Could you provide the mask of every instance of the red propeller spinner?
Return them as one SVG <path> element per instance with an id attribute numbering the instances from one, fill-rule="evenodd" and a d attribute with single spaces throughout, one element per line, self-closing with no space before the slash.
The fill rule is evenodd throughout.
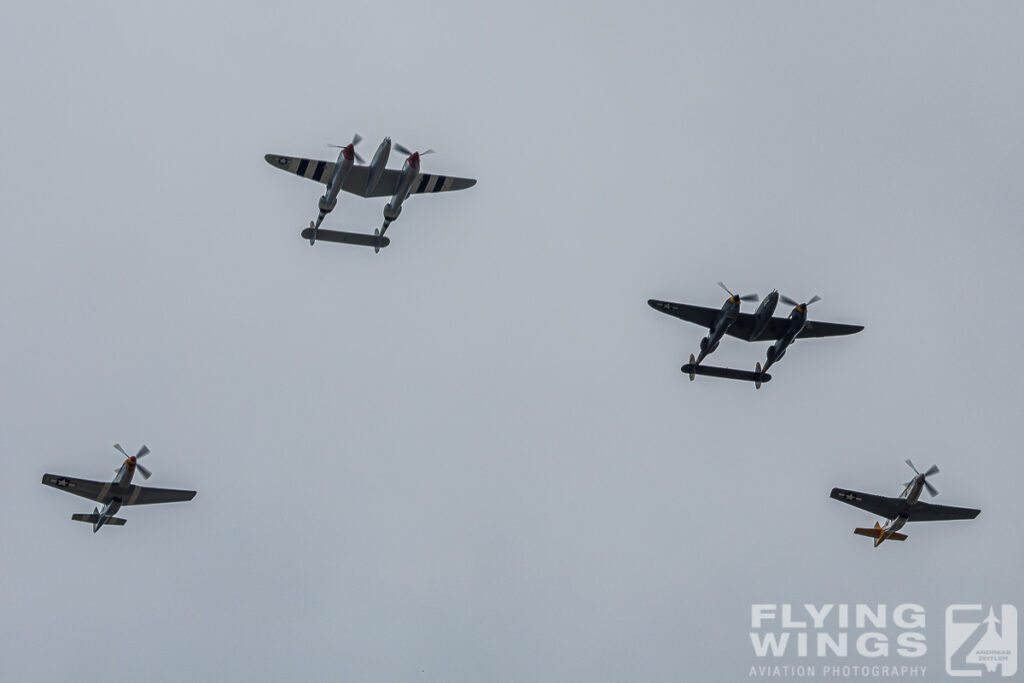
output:
<path id="1" fill-rule="evenodd" d="M 408 155 L 407 163 L 414 169 L 419 170 L 420 161 L 420 157 L 425 155 L 434 153 L 434 149 L 429 149 L 423 152 L 414 152 L 400 144 L 396 143 L 395 142 L 394 149 L 400 153 Z"/>

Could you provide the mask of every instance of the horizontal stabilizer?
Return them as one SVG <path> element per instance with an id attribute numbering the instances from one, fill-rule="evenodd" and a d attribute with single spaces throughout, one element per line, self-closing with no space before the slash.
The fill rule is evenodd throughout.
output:
<path id="1" fill-rule="evenodd" d="M 319 229 L 316 233 L 315 240 L 364 246 L 384 248 L 390 244 L 390 239 L 385 236 L 379 237 L 375 235 L 338 231 L 323 229 Z M 307 228 L 301 232 L 301 236 L 307 240 L 313 238 L 313 229 Z"/>
<path id="2" fill-rule="evenodd" d="M 855 528 L 853 533 L 860 535 L 878 539 L 881 534 L 884 533 L 884 529 L 876 525 L 876 527 L 872 529 L 866 528 Z M 886 540 L 890 540 L 903 541 L 907 539 L 907 535 L 902 533 L 895 532 L 888 536 Z"/>
<path id="3" fill-rule="evenodd" d="M 771 375 L 764 372 L 759 372 L 730 368 L 710 366 L 700 364 L 688 363 L 681 367 L 682 373 L 724 378 L 729 379 L 741 380 L 761 383 L 771 381 Z"/>
<path id="4" fill-rule="evenodd" d="M 72 515 L 72 520 L 94 524 L 96 524 L 99 520 L 100 514 L 92 513 L 87 514 L 83 513 L 77 513 Z M 119 526 L 126 524 L 126 519 L 122 518 L 112 517 L 105 521 L 104 525 L 115 525 Z"/>

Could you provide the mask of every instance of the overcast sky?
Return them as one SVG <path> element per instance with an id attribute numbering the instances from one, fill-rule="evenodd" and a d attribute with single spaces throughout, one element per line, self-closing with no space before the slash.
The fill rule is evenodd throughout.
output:
<path id="1" fill-rule="evenodd" d="M 8 510 L 0 519 L 0 677 L 5 681 L 105 681 L 128 675 L 150 680 L 615 681 L 747 680 L 751 603 L 919 603 L 929 610 L 929 670 L 942 670 L 942 613 L 949 602 L 1023 603 L 1021 361 L 1024 7 L 1016 3 L 265 3 L 38 3 L 11 3 L 0 11 L 0 137 L 6 161 L 0 167 L 0 412 L 0 488 Z M 367 158 L 382 137 L 438 153 L 423 160 L 424 171 L 478 178 L 470 191 L 409 199 L 384 252 L 301 240 L 322 187 L 267 166 L 266 152 L 329 159 L 358 131 Z M 866 325 L 858 336 L 795 343 L 764 388 L 679 373 L 705 331 L 649 309 L 649 297 L 720 307 L 719 279 L 735 291 L 822 297 L 810 318 Z M 44 471 L 103 480 L 121 463 L 112 443 L 150 446 L 151 485 L 198 490 L 191 503 L 123 509 L 127 525 L 95 533 L 69 519 L 92 503 L 39 485 Z M 850 531 L 875 517 L 827 498 L 833 485 L 894 496 L 910 475 L 907 456 L 922 470 L 937 463 L 938 502 L 982 508 L 977 521 L 908 525 L 909 541 L 873 548 Z M 324 227 L 373 232 L 386 200 L 344 196 Z M 768 346 L 728 338 L 708 362 L 751 368 Z"/>

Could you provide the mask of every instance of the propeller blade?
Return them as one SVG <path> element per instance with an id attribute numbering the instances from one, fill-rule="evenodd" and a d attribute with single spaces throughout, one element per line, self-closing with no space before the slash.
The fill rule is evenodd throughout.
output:
<path id="1" fill-rule="evenodd" d="M 717 284 L 731 296 L 729 297 L 733 296 L 733 294 L 720 280 Z"/>
<path id="2" fill-rule="evenodd" d="M 353 135 L 352 144 L 354 145 L 358 145 L 361 141 L 363 139 L 362 136 L 357 133 Z"/>
<path id="3" fill-rule="evenodd" d="M 799 304 L 795 301 L 788 297 L 784 295 L 780 294 L 780 301 L 787 305 L 792 306 L 798 306 Z"/>
<path id="4" fill-rule="evenodd" d="M 408 149 L 399 143 L 394 143 L 393 148 L 400 153 L 409 156 L 411 156 L 413 152 Z"/>
<path id="5" fill-rule="evenodd" d="M 926 480 L 924 480 L 924 485 L 927 490 L 932 497 L 938 496 L 938 491 Z"/>
<path id="6" fill-rule="evenodd" d="M 740 300 L 746 302 L 755 302 L 759 300 L 759 295 L 755 293 L 750 294 L 746 295 L 740 297 Z"/>
<path id="7" fill-rule="evenodd" d="M 939 469 L 936 464 L 931 467 L 931 468 L 924 473 L 924 476 L 928 477 L 933 475 L 939 473 Z"/>
<path id="8" fill-rule="evenodd" d="M 821 300 L 821 296 L 815 295 L 805 304 L 808 305 L 808 306 L 816 302 Z"/>
<path id="9" fill-rule="evenodd" d="M 431 149 L 429 149 L 425 151 L 420 153 L 420 156 L 423 156 L 435 153 L 435 150 Z"/>
<path id="10" fill-rule="evenodd" d="M 911 460 L 909 458 L 905 460 L 906 464 L 916 473 L 914 474 L 920 474 L 920 473 L 913 464 Z"/>
<path id="11" fill-rule="evenodd" d="M 120 452 L 127 458 L 129 457 L 127 453 L 124 450 L 119 443 L 114 443 L 113 447 Z"/>
<path id="12" fill-rule="evenodd" d="M 150 449 L 144 443 L 137 453 L 135 457 L 137 459 L 141 458 L 150 453 Z"/>
<path id="13" fill-rule="evenodd" d="M 142 465 L 137 463 L 136 468 L 144 478 L 148 480 L 152 475 L 151 471 L 146 468 L 146 467 Z"/>
<path id="14" fill-rule="evenodd" d="M 362 156 L 357 152 L 353 148 L 353 153 L 356 160 L 362 164 L 366 164 Z M 344 146 L 331 143 L 327 143 L 328 147 L 343 149 L 348 146 Z M 358 144 L 358 140 L 363 139 L 357 134 L 353 140 L 352 145 Z"/>

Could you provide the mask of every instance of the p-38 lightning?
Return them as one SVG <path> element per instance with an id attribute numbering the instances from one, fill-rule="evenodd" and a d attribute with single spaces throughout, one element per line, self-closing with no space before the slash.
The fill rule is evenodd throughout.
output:
<path id="1" fill-rule="evenodd" d="M 774 291 L 764 298 L 753 314 L 740 312 L 741 302 L 758 300 L 758 294 L 735 295 L 720 281 L 718 285 L 728 293 L 729 297 L 719 309 L 651 299 L 647 303 L 654 309 L 680 319 L 708 328 L 708 333 L 700 342 L 699 356 L 690 355 L 690 361 L 681 368 L 693 380 L 697 374 L 753 381 L 756 387 L 771 379 L 766 370 L 785 355 L 787 347 L 796 339 L 854 334 L 862 330 L 864 326 L 822 322 L 808 322 L 807 307 L 821 298 L 816 296 L 806 303 L 800 304 Z M 724 334 L 748 341 L 775 341 L 768 350 L 766 365 L 762 368 L 759 361 L 752 372 L 748 371 L 702 366 L 703 358 L 716 351 Z M 795 307 L 788 318 L 772 317 L 780 300 Z"/>
<path id="2" fill-rule="evenodd" d="M 899 497 L 885 497 L 837 488 L 832 489 L 830 497 L 853 506 L 883 517 L 888 520 L 884 527 L 876 522 L 873 528 L 856 528 L 853 533 L 874 538 L 875 548 L 887 539 L 905 541 L 908 535 L 898 532 L 908 522 L 959 520 L 975 519 L 980 513 L 979 509 L 964 508 L 927 503 L 919 500 L 923 488 L 933 497 L 939 493 L 926 478 L 939 472 L 938 467 L 933 465 L 930 469 L 923 473 L 917 471 L 909 458 L 906 462 L 916 475 L 904 484 L 904 488 Z"/>
<path id="3" fill-rule="evenodd" d="M 385 137 L 378 147 L 369 165 L 362 165 L 362 159 L 355 151 L 355 147 L 362 139 L 357 133 L 350 144 L 344 146 L 332 145 L 341 148 L 336 162 L 267 154 L 265 160 L 275 167 L 327 185 L 325 192 L 318 202 L 319 215 L 301 234 L 313 244 L 318 239 L 336 242 L 374 247 L 375 252 L 391 243 L 385 235 L 388 228 L 401 214 L 403 204 L 411 194 L 425 194 L 466 189 L 476 184 L 475 179 L 420 173 L 420 158 L 434 151 L 413 152 Z M 384 222 L 374 235 L 328 230 L 320 231 L 320 226 L 326 216 L 336 207 L 341 190 L 363 197 L 392 197 L 383 210 Z M 407 157 L 401 170 L 386 169 L 392 147 Z"/>
<path id="4" fill-rule="evenodd" d="M 97 508 L 90 514 L 73 514 L 71 520 L 92 523 L 94 533 L 105 525 L 122 526 L 127 520 L 114 516 L 123 505 L 137 505 L 188 501 L 194 498 L 196 491 L 143 487 L 130 483 L 137 470 L 146 480 L 151 476 L 151 472 L 137 461 L 150 452 L 147 446 L 143 445 L 135 456 L 129 456 L 118 443 L 113 446 L 126 458 L 118 470 L 112 482 L 100 482 L 46 473 L 42 478 L 43 484 L 104 504 L 102 511 Z"/>

